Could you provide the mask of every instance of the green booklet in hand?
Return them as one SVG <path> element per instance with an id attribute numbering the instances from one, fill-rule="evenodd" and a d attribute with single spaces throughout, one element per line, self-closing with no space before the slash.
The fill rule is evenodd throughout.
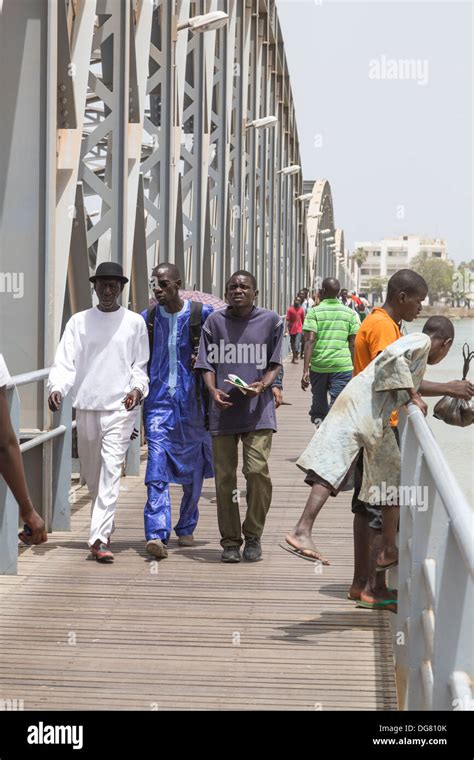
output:
<path id="1" fill-rule="evenodd" d="M 247 383 L 236 375 L 232 374 L 229 374 L 227 379 L 224 382 L 228 383 L 238 388 L 244 395 L 251 394 L 255 394 L 258 392 L 253 388 L 249 387 Z"/>

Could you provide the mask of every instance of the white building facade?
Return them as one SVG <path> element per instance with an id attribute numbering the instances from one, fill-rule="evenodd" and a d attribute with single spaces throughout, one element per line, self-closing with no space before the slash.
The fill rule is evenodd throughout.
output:
<path id="1" fill-rule="evenodd" d="M 368 255 L 360 268 L 352 258 L 351 264 L 353 277 L 358 281 L 358 290 L 364 292 L 369 290 L 369 284 L 371 279 L 380 277 L 389 278 L 397 271 L 404 268 L 410 268 L 411 261 L 420 254 L 426 253 L 428 258 L 439 258 L 447 261 L 448 255 L 446 241 L 439 239 L 433 239 L 416 235 L 408 235 L 399 237 L 385 238 L 378 242 L 356 242 L 355 247 L 364 251 Z"/>

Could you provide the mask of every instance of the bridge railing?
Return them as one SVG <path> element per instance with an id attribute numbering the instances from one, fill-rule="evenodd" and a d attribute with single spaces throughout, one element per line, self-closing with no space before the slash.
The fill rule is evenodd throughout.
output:
<path id="1" fill-rule="evenodd" d="M 19 444 L 22 455 L 32 450 L 39 458 L 35 472 L 41 474 L 41 490 L 38 498 L 34 500 L 34 505 L 45 521 L 47 531 L 70 531 L 71 519 L 71 505 L 70 501 L 72 464 L 72 432 L 76 426 L 76 421 L 72 419 L 72 402 L 70 393 L 63 400 L 59 411 L 53 414 L 53 423 L 50 430 L 36 432 Z M 17 574 L 19 513 L 18 506 L 4 480 L 0 478 L 0 574 Z M 44 383 L 50 371 L 46 368 L 12 377 L 7 387 L 7 401 L 13 428 L 18 439 L 27 437 L 20 431 L 21 407 L 17 387 L 39 382 Z M 127 475 L 138 475 L 140 466 L 140 430 L 137 438 L 130 444 L 127 456 L 125 471 Z M 28 464 L 25 460 L 25 467 L 28 473 Z"/>
<path id="2" fill-rule="evenodd" d="M 474 513 L 461 490 L 421 411 L 410 403 L 407 413 L 400 414 L 402 433 L 402 474 L 401 481 L 403 500 L 400 511 L 400 536 L 398 578 L 398 613 L 394 638 L 399 703 L 401 710 L 474 710 L 471 686 L 474 670 Z"/>
<path id="3" fill-rule="evenodd" d="M 45 521 L 47 530 L 70 530 L 70 511 L 69 496 L 71 481 L 71 451 L 73 422 L 72 417 L 71 396 L 66 396 L 59 411 L 53 415 L 53 426 L 49 431 L 36 431 L 33 435 L 21 436 L 27 439 L 19 444 L 22 455 L 30 452 L 39 459 L 35 472 L 40 473 L 41 487 L 40 505 L 35 501 L 35 506 Z M 16 574 L 18 553 L 18 530 L 19 522 L 18 505 L 3 479 L 0 479 L 0 574 Z M 20 441 L 20 398 L 16 388 L 33 383 L 43 382 L 48 378 L 49 369 L 43 369 L 11 377 L 11 382 L 7 387 L 7 399 L 13 428 Z M 26 470 L 29 464 L 25 461 Z"/>

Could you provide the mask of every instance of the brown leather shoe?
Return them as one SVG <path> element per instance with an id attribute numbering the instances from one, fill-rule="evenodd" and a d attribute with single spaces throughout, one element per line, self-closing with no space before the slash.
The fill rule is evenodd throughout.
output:
<path id="1" fill-rule="evenodd" d="M 193 534 L 188 535 L 178 536 L 178 545 L 182 547 L 189 547 L 193 546 L 195 542 Z"/>
<path id="2" fill-rule="evenodd" d="M 166 545 L 159 539 L 154 539 L 147 542 L 146 547 L 146 552 L 152 556 L 156 559 L 163 559 L 168 557 L 168 551 Z"/>

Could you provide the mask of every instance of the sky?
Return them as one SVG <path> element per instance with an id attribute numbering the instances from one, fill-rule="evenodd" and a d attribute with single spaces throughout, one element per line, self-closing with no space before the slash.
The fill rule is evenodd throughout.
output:
<path id="1" fill-rule="evenodd" d="M 336 226 L 344 229 L 346 246 L 352 251 L 358 241 L 374 241 L 395 235 L 418 234 L 447 240 L 449 257 L 458 262 L 473 259 L 473 2 L 461 0 L 361 0 L 276 0 L 292 84 L 305 180 L 328 179 L 332 189 Z"/>

